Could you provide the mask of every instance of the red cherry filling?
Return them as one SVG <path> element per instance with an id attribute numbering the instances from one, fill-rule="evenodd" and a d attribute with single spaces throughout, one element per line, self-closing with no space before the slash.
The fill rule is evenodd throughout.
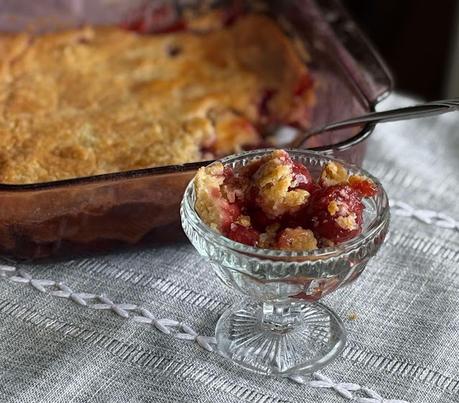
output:
<path id="1" fill-rule="evenodd" d="M 258 104 L 259 114 L 259 115 L 267 120 L 270 115 L 270 113 L 269 104 L 271 100 L 275 95 L 276 91 L 271 89 L 267 89 L 265 90 L 264 90 L 260 98 L 259 105 Z"/>
<path id="2" fill-rule="evenodd" d="M 362 197 L 371 197 L 377 195 L 377 188 L 374 182 L 368 178 L 363 176 L 355 175 L 349 176 L 349 185 L 358 192 L 359 192 Z"/>
<path id="3" fill-rule="evenodd" d="M 240 17 L 246 13 L 246 8 L 244 2 L 240 0 L 237 0 L 232 3 L 232 5 L 225 10 L 224 11 L 222 16 L 222 20 L 223 26 L 227 27 L 233 25 Z"/>
<path id="4" fill-rule="evenodd" d="M 226 236 L 234 241 L 242 243 L 251 246 L 256 246 L 259 241 L 259 232 L 254 229 L 250 227 L 246 227 L 237 223 L 232 222 Z"/>
<path id="5" fill-rule="evenodd" d="M 233 223 L 237 220 L 241 213 L 241 211 L 238 205 L 234 203 L 226 203 L 222 205 L 222 214 L 223 218 L 222 222 L 221 227 L 222 232 L 227 232 L 230 228 Z"/>
<path id="6" fill-rule="evenodd" d="M 122 28 L 142 34 L 153 33 L 159 34 L 176 32 L 186 30 L 186 25 L 185 21 L 178 19 L 176 9 L 170 5 L 165 4 L 157 7 L 151 8 L 143 6 L 133 13 L 133 15 L 121 24 Z"/>
<path id="7" fill-rule="evenodd" d="M 307 168 L 302 164 L 298 162 L 293 162 L 292 170 L 294 186 L 289 187 L 293 189 L 299 188 L 300 189 L 306 190 L 311 193 L 314 189 L 315 185 L 312 176 Z"/>
<path id="8" fill-rule="evenodd" d="M 312 89 L 314 82 L 311 76 L 309 75 L 303 75 L 297 84 L 293 92 L 294 96 L 300 97 L 301 96 L 305 94 L 308 90 Z"/>
<path id="9" fill-rule="evenodd" d="M 358 235 L 361 231 L 363 219 L 363 212 L 364 206 L 362 202 L 360 193 L 348 185 L 335 185 L 321 190 L 315 193 L 310 201 L 308 211 L 308 218 L 312 229 L 317 236 L 324 238 L 334 243 L 338 243 L 346 241 Z"/>
<path id="10" fill-rule="evenodd" d="M 237 242 L 252 246 L 297 251 L 313 250 L 319 247 L 339 244 L 357 236 L 362 230 L 364 205 L 361 199 L 376 195 L 378 188 L 368 177 L 356 175 L 350 176 L 345 168 L 337 162 L 329 162 L 324 168 L 316 183 L 310 172 L 303 164 L 292 160 L 288 153 L 282 150 L 276 150 L 270 154 L 245 166 L 234 169 L 228 166 L 213 164 L 199 171 L 197 185 L 201 190 L 201 197 L 204 202 L 200 204 L 203 220 L 229 238 Z"/>
<path id="11" fill-rule="evenodd" d="M 253 208 L 249 210 L 249 213 L 253 227 L 263 232 L 268 226 L 273 224 L 276 222 L 274 219 L 270 219 L 261 209 L 257 208 Z"/>

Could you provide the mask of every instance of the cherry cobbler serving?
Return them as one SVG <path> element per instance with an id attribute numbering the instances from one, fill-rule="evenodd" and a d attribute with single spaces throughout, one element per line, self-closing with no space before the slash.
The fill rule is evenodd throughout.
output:
<path id="1" fill-rule="evenodd" d="M 308 127 L 310 110 L 314 103 L 314 85 L 300 50 L 273 19 L 261 14 L 248 14 L 229 17 L 216 12 L 181 23 L 168 32 L 148 32 L 144 25 L 131 25 L 124 27 L 89 27 L 40 35 L 18 34 L 0 34 L 0 165 L 0 183 L 20 184 L 41 182 L 157 166 L 178 164 L 223 156 L 245 149 L 259 147 L 263 142 L 262 135 L 269 126 L 279 124 Z"/>
<path id="2" fill-rule="evenodd" d="M 209 226 L 232 240 L 255 247 L 298 251 L 305 251 L 336 245 L 356 237 L 362 230 L 364 205 L 361 199 L 374 196 L 378 189 L 372 180 L 365 176 L 351 175 L 339 162 L 328 162 L 323 168 L 319 177 L 315 180 L 306 166 L 293 160 L 285 150 L 276 150 L 260 159 L 256 159 L 242 167 L 235 169 L 217 162 L 199 170 L 194 180 L 196 198 L 195 209 L 202 220 Z"/>

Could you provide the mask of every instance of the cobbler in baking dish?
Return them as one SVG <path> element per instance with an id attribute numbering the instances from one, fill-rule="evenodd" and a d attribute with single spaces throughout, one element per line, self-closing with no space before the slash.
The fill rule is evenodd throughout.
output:
<path id="1" fill-rule="evenodd" d="M 314 105 L 314 90 L 310 74 L 292 40 L 286 36 L 274 20 L 260 14 L 241 15 L 229 24 L 207 23 L 205 31 L 192 24 L 177 32 L 144 35 L 117 27 L 90 27 L 36 36 L 25 34 L 4 34 L 0 35 L 0 158 L 0 183 L 33 183 L 196 161 L 226 155 L 262 144 L 262 134 L 269 125 L 288 124 L 304 127 L 308 125 L 310 108 Z M 300 190 L 287 198 L 284 208 L 289 211 L 306 196 Z"/>
<path id="2" fill-rule="evenodd" d="M 196 196 L 195 209 L 203 221 L 212 228 L 234 241 L 256 247 L 297 251 L 305 251 L 339 244 L 355 237 L 361 233 L 362 229 L 364 204 L 361 199 L 376 195 L 376 185 L 366 176 L 352 175 L 338 162 L 329 162 L 323 168 L 319 178 L 315 181 L 307 166 L 293 160 L 286 151 L 276 150 L 260 159 L 254 160 L 245 166 L 235 169 L 217 162 L 199 170 L 194 181 Z"/>

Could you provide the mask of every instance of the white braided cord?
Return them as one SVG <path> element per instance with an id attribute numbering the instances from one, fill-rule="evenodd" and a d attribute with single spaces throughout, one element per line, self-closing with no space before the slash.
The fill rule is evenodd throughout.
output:
<path id="1" fill-rule="evenodd" d="M 459 222 L 452 217 L 440 212 L 432 211 L 434 210 L 420 209 L 416 208 L 404 202 L 400 201 L 391 201 L 390 204 L 391 208 L 391 212 L 395 215 L 404 217 L 413 218 L 425 224 L 431 225 L 447 229 L 459 230 Z"/>
<path id="2" fill-rule="evenodd" d="M 210 352 L 214 351 L 216 341 L 215 337 L 200 335 L 188 324 L 173 319 L 163 318 L 156 318 L 154 314 L 145 308 L 129 303 L 115 303 L 108 296 L 82 292 L 76 292 L 62 282 L 44 279 L 35 279 L 27 272 L 21 269 L 17 270 L 14 266 L 0 264 L 0 277 L 19 284 L 29 285 L 41 292 L 46 293 L 54 297 L 67 299 L 84 308 L 111 312 L 124 319 L 131 319 L 139 323 L 151 326 L 162 333 L 173 337 L 179 340 L 196 342 L 202 348 Z M 401 400 L 390 400 L 382 398 L 377 392 L 353 383 L 335 382 L 325 375 L 318 373 L 313 373 L 311 379 L 299 374 L 290 376 L 289 379 L 299 384 L 314 388 L 331 390 L 348 400 L 354 400 L 360 403 L 409 403 Z M 356 392 L 364 396 L 357 396 Z"/>

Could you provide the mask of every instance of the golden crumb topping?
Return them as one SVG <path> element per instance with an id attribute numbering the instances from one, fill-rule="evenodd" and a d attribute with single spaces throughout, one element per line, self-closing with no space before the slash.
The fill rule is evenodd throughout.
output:
<path id="1" fill-rule="evenodd" d="M 231 27 L 201 32 L 186 31 L 159 35 L 142 35 L 114 27 L 89 27 L 38 36 L 1 34 L 0 39 L 0 162 L 0 182 L 17 184 L 47 181 L 201 160 L 208 149 L 217 155 L 227 154 L 246 146 L 259 144 L 260 138 L 256 130 L 261 120 L 259 102 L 267 90 L 272 94 L 264 108 L 280 122 L 289 122 L 314 101 L 313 89 L 294 97 L 295 88 L 309 74 L 293 44 L 274 21 L 261 15 L 241 16 Z"/>
<path id="2" fill-rule="evenodd" d="M 234 222 L 244 227 L 250 227 L 251 225 L 251 221 L 250 216 L 246 215 L 242 215 Z"/>
<path id="3" fill-rule="evenodd" d="M 264 233 L 260 234 L 259 245 L 260 248 L 264 248 L 267 249 L 276 247 L 277 235 L 277 233 L 280 228 L 280 224 L 276 223 L 277 224 L 272 224 L 267 226 Z"/>
<path id="4" fill-rule="evenodd" d="M 278 243 L 278 247 L 281 249 L 295 251 L 305 251 L 317 249 L 317 241 L 312 231 L 310 230 L 299 227 L 297 228 L 287 228 L 283 230 L 279 237 Z"/>
<path id="5" fill-rule="evenodd" d="M 257 199 L 264 212 L 270 217 L 274 218 L 287 213 L 293 213 L 306 204 L 310 195 L 308 191 L 301 189 L 296 189 L 290 190 L 293 184 L 292 163 L 286 163 L 285 151 L 277 150 L 272 153 L 263 159 L 263 163 L 254 175 L 255 181 L 259 194 Z"/>
<path id="6" fill-rule="evenodd" d="M 340 164 L 336 162 L 328 162 L 322 171 L 320 179 L 320 183 L 324 186 L 329 187 L 334 185 L 347 183 L 348 179 L 348 173 L 346 169 Z"/>
<path id="7" fill-rule="evenodd" d="M 340 211 L 339 210 L 338 202 L 334 200 L 328 204 L 327 209 L 331 216 L 333 216 Z"/>
<path id="8" fill-rule="evenodd" d="M 217 163 L 199 169 L 195 177 L 194 182 L 196 193 L 196 199 L 195 208 L 200 217 L 213 229 L 221 231 L 223 223 L 222 214 L 221 216 L 222 205 L 225 201 L 222 197 L 220 189 L 224 179 L 223 172 L 223 164 L 216 162 Z"/>
<path id="9" fill-rule="evenodd" d="M 340 216 L 335 219 L 335 220 L 339 227 L 346 230 L 350 231 L 355 230 L 359 228 L 358 223 L 357 225 L 356 215 L 355 213 L 351 213 L 345 216 Z"/>

